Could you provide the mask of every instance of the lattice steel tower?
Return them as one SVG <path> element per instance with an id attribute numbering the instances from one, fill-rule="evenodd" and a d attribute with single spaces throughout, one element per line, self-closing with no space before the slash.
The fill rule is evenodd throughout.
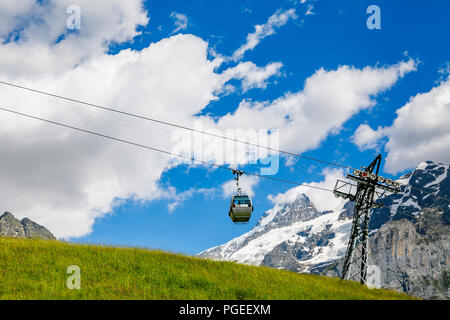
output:
<path id="1" fill-rule="evenodd" d="M 338 197 L 342 197 L 354 202 L 354 211 L 352 227 L 345 257 L 344 256 L 341 279 L 354 280 L 366 285 L 368 261 L 369 227 L 370 209 L 383 206 L 382 199 L 386 192 L 396 193 L 400 191 L 400 183 L 383 177 L 378 176 L 381 160 L 381 155 L 378 155 L 368 167 L 364 167 L 363 170 L 353 170 L 353 174 L 348 174 L 347 178 L 357 182 L 356 185 L 346 181 L 338 180 L 334 189 L 334 194 Z"/>

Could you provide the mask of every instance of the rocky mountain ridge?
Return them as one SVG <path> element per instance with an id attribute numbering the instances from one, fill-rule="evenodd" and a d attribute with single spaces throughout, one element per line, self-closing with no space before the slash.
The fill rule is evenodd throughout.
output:
<path id="1" fill-rule="evenodd" d="M 44 227 L 38 224 L 27 218 L 20 220 L 16 219 L 10 212 L 5 212 L 0 218 L 0 237 L 24 238 L 43 239 L 56 239 L 54 235 L 48 230 Z"/>

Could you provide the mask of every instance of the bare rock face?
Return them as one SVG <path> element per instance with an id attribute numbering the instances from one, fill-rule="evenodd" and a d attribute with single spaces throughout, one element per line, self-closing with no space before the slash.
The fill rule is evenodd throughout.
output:
<path id="1" fill-rule="evenodd" d="M 46 239 L 56 239 L 54 235 L 44 227 L 38 224 L 27 218 L 20 220 L 16 219 L 10 212 L 5 212 L 0 218 L 0 237 L 23 238 Z"/>
<path id="2" fill-rule="evenodd" d="M 389 222 L 384 225 L 375 233 L 370 236 L 369 243 L 369 265 L 377 265 L 381 271 L 381 282 L 383 288 L 391 289 L 427 299 L 441 299 L 446 300 L 450 299 L 450 260 L 447 253 L 450 249 L 450 226 L 444 222 L 442 214 L 436 213 L 432 216 L 421 216 L 415 221 L 404 219 Z M 342 269 L 342 260 L 323 267 L 318 266 L 310 271 L 314 273 L 321 274 L 332 277 L 339 277 Z"/>
<path id="3" fill-rule="evenodd" d="M 27 238 L 32 238 L 51 239 L 55 239 L 54 235 L 48 230 L 44 227 L 38 224 L 27 218 L 25 218 L 20 222 L 23 226 L 24 231 Z"/>
<path id="4" fill-rule="evenodd" d="M 386 224 L 376 233 L 370 239 L 372 262 L 383 270 L 383 287 L 405 292 L 412 295 L 435 299 L 450 299 L 449 277 L 450 263 L 448 255 L 450 248 L 450 226 L 441 222 L 437 213 L 432 221 L 422 221 L 426 216 L 420 217 L 416 223 L 403 219 Z"/>
<path id="5" fill-rule="evenodd" d="M 5 212 L 0 218 L 0 236 L 5 237 L 21 238 L 25 238 L 25 232 L 22 225 L 20 220 L 16 219 L 10 212 Z"/>

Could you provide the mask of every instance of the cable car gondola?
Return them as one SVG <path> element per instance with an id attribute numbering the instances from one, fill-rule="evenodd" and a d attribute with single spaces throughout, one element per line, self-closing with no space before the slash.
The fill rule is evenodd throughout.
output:
<path id="1" fill-rule="evenodd" d="M 233 174 L 236 174 L 237 194 L 232 197 L 230 205 L 229 214 L 231 220 L 235 223 L 247 223 L 249 220 L 254 209 L 250 196 L 246 194 L 242 194 L 239 185 L 239 176 L 243 174 L 243 171 L 233 170 Z"/>

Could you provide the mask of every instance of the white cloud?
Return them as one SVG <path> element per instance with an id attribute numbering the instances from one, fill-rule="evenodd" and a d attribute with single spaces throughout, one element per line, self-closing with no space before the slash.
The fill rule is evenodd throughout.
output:
<path id="1" fill-rule="evenodd" d="M 430 160 L 438 162 L 448 163 L 450 155 L 450 77 L 447 80 L 428 92 L 419 94 L 411 98 L 409 102 L 396 111 L 397 116 L 391 127 L 379 128 L 376 132 L 369 128 L 363 129 L 369 132 L 374 132 L 372 144 L 376 139 L 386 135 L 388 140 L 385 146 L 387 154 L 384 170 L 394 174 L 404 170 L 415 168 L 420 163 L 426 160 Z"/>
<path id="2" fill-rule="evenodd" d="M 446 76 L 450 75 L 450 62 L 448 62 L 442 65 L 441 66 L 438 71 L 438 73 L 444 76 Z"/>
<path id="3" fill-rule="evenodd" d="M 234 52 L 232 58 L 235 61 L 242 59 L 246 52 L 255 48 L 259 43 L 263 39 L 274 34 L 278 28 L 285 25 L 290 19 L 298 19 L 294 9 L 290 9 L 285 11 L 279 10 L 269 17 L 268 21 L 261 25 L 256 25 L 253 33 L 248 34 L 246 43 Z"/>
<path id="4" fill-rule="evenodd" d="M 256 176 L 242 175 L 239 180 L 239 184 L 242 190 L 242 193 L 245 194 L 252 196 L 254 195 L 254 188 L 259 182 L 259 178 Z M 221 187 L 223 191 L 223 196 L 226 197 L 231 197 L 231 196 L 236 194 L 237 192 L 236 180 L 230 180 L 222 185 Z"/>
<path id="5" fill-rule="evenodd" d="M 173 35 L 179 31 L 187 29 L 188 25 L 188 19 L 186 15 L 184 14 L 179 13 L 175 12 L 173 12 L 169 15 L 174 19 L 175 28 L 176 27 L 172 32 Z"/>
<path id="6" fill-rule="evenodd" d="M 313 11 L 314 6 L 312 4 L 308 4 L 307 7 L 307 11 L 306 9 L 305 15 L 314 15 L 315 13 Z"/>
<path id="7" fill-rule="evenodd" d="M 450 62 L 445 62 L 447 63 L 442 64 L 438 70 L 439 78 L 434 82 L 437 84 L 439 84 L 445 81 L 450 75 Z"/>
<path id="8" fill-rule="evenodd" d="M 342 66 L 335 70 L 327 71 L 321 68 L 306 80 L 303 90 L 296 93 L 289 93 L 273 102 L 255 102 L 248 100 L 242 101 L 236 111 L 222 117 L 218 122 L 219 128 L 239 128 L 243 129 L 254 128 L 255 124 L 260 128 L 280 128 L 280 149 L 299 153 L 316 148 L 330 133 L 337 133 L 345 122 L 360 111 L 374 106 L 376 102 L 373 98 L 378 94 L 392 87 L 406 72 L 415 70 L 416 64 L 414 60 L 410 60 L 386 67 L 367 67 L 360 69 L 346 66 Z"/>
<path id="9" fill-rule="evenodd" d="M 32 16 L 32 12 L 36 9 L 37 5 L 36 0 L 25 0 L 21 1 L 9 0 L 4 0 L 0 2 L 0 40 L 6 40 L 9 34 L 15 30 L 18 26 L 22 24 L 23 19 Z"/>
<path id="10" fill-rule="evenodd" d="M 206 199 L 211 197 L 218 191 L 214 188 L 202 188 L 198 189 L 194 188 L 191 188 L 185 191 L 179 193 L 172 187 L 170 187 L 166 197 L 165 198 L 170 200 L 170 203 L 168 205 L 168 211 L 171 213 L 180 206 L 186 201 L 197 195 L 203 195 Z"/>
<path id="11" fill-rule="evenodd" d="M 368 125 L 364 124 L 357 129 L 353 137 L 353 142 L 362 150 L 374 147 L 380 145 L 380 139 L 385 137 L 387 141 L 384 147 L 387 153 L 385 171 L 394 174 L 406 170 L 415 168 L 420 163 L 426 160 L 447 163 L 450 158 L 450 77 L 447 81 L 441 82 L 439 85 L 428 92 L 419 94 L 411 98 L 409 102 L 396 111 L 397 117 L 392 125 L 384 128 L 380 127 L 376 130 L 371 129 Z"/>
<path id="12" fill-rule="evenodd" d="M 274 203 L 275 205 L 280 204 L 293 202 L 300 194 L 306 194 L 314 205 L 319 211 L 332 210 L 339 211 L 347 200 L 340 198 L 336 198 L 332 192 L 312 188 L 305 186 L 298 186 L 276 195 L 269 195 L 268 199 Z M 319 182 L 310 182 L 308 184 L 313 186 L 333 190 L 338 179 L 344 180 L 344 173 L 342 169 L 326 169 L 322 172 L 324 179 Z"/>
<path id="13" fill-rule="evenodd" d="M 111 42 L 122 42 L 130 40 L 140 33 L 136 32 L 137 26 L 147 24 L 149 20 L 140 0 L 125 1 L 119 0 L 78 0 L 77 4 L 81 11 L 81 29 L 76 32 L 71 32 L 67 29 L 66 22 L 69 16 L 66 12 L 67 7 L 74 3 L 70 0 L 51 0 L 40 3 L 33 1 L 10 1 L 1 1 L 0 8 L 0 39 L 7 39 L 14 30 L 20 38 L 15 41 L 11 41 L 0 46 L 0 69 L 3 75 L 14 76 L 20 75 L 38 78 L 51 74 L 62 73 L 91 58 L 104 54 Z M 31 59 L 30 52 L 34 52 Z"/>
<path id="14" fill-rule="evenodd" d="M 380 140 L 385 134 L 385 130 L 380 127 L 375 131 L 366 124 L 361 124 L 357 129 L 352 137 L 352 142 L 356 144 L 361 151 L 370 149 L 374 149 L 379 150 L 380 146 Z"/>
<path id="15" fill-rule="evenodd" d="M 282 63 L 277 62 L 268 64 L 264 67 L 257 67 L 254 63 L 250 62 L 243 62 L 234 67 L 226 69 L 222 74 L 224 82 L 225 83 L 232 79 L 237 79 L 241 80 L 242 86 L 243 91 L 245 92 L 253 88 L 261 88 L 265 89 L 267 86 L 267 80 L 272 77 L 281 75 L 280 70 L 283 66 Z"/>
<path id="16" fill-rule="evenodd" d="M 207 116 L 198 117 L 199 130 L 226 136 L 226 132 L 234 130 L 245 133 L 257 129 L 280 129 L 275 149 L 285 150 L 296 153 L 300 153 L 317 148 L 330 134 L 338 133 L 345 122 L 360 111 L 375 106 L 374 96 L 392 87 L 406 72 L 415 70 L 417 63 L 413 60 L 409 60 L 385 67 L 368 67 L 361 69 L 346 66 L 342 66 L 335 70 L 327 71 L 321 68 L 306 80 L 303 90 L 296 93 L 289 93 L 275 101 L 257 102 L 249 100 L 243 100 L 235 111 L 218 118 Z M 220 164 L 224 164 L 223 141 L 208 138 L 208 148 L 215 152 L 208 152 L 207 161 L 213 161 Z M 255 160 L 246 156 L 253 150 L 238 143 L 236 150 L 237 163 L 244 164 L 240 159 Z M 193 151 L 196 158 L 206 156 L 205 149 Z M 261 153 L 252 153 L 256 160 L 264 158 L 268 155 Z M 190 144 L 186 143 L 185 153 L 190 154 L 191 148 Z M 254 141 L 261 145 L 268 145 L 263 141 Z M 246 140 L 244 137 L 237 140 Z M 242 135 L 247 138 L 251 136 Z M 286 165 L 290 165 L 289 160 Z"/>
<path id="17" fill-rule="evenodd" d="M 163 155 L 114 142 L 7 114 L 1 112 L 0 148 L 5 155 L 1 161 L 1 206 L 20 217 L 25 215 L 46 226 L 59 237 L 80 236 L 89 232 L 95 219 L 110 211 L 118 199 L 133 198 L 143 200 L 150 200 L 164 197 L 164 192 L 158 184 L 161 173 L 170 166 L 170 159 Z M 115 107 L 140 114 L 150 115 L 177 123 L 186 124 L 215 97 L 214 93 L 221 85 L 221 77 L 214 72 L 215 64 L 207 58 L 207 43 L 197 37 L 186 35 L 178 35 L 158 42 L 139 52 L 126 50 L 114 56 L 104 55 L 90 60 L 77 67 L 62 74 L 38 80 L 15 77 L 12 81 L 51 92 Z M 37 96 L 1 86 L 1 105 L 37 115 L 156 147 L 170 151 L 170 129 L 134 119 L 126 118 L 74 104 Z"/>

